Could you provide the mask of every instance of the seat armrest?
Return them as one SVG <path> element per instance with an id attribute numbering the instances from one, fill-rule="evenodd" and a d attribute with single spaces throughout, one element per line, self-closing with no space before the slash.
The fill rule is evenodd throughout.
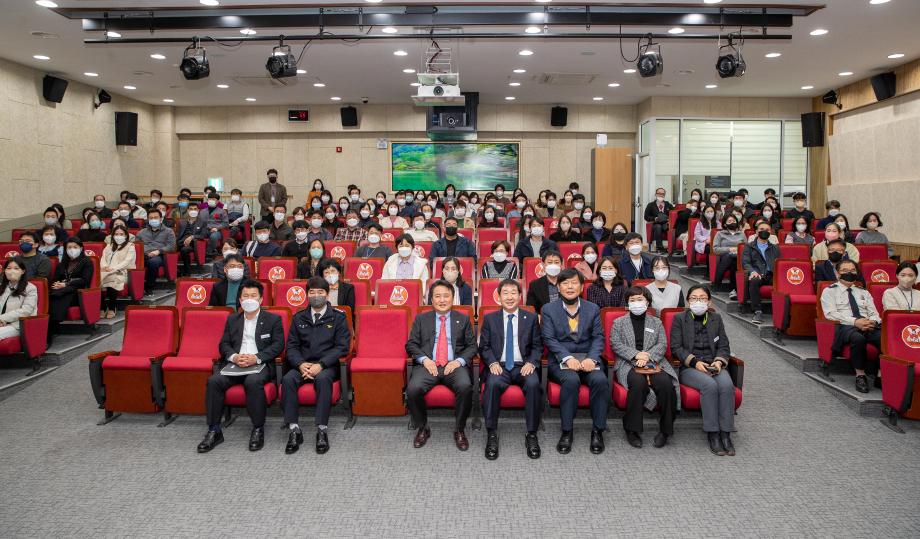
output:
<path id="1" fill-rule="evenodd" d="M 101 352 L 95 354 L 89 355 L 88 358 L 89 362 L 100 361 L 106 357 L 115 355 L 116 357 L 120 352 L 112 350 Z"/>

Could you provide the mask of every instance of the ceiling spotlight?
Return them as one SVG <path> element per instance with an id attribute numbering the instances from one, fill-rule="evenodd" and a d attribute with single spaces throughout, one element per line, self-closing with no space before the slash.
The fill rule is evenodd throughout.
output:
<path id="1" fill-rule="evenodd" d="M 704 86 L 706 87 L 704 88 L 709 89 L 714 89 L 718 87 L 718 85 L 714 84 L 708 84 Z"/>
<path id="2" fill-rule="evenodd" d="M 530 26 L 526 28 L 525 29 L 525 33 L 530 34 L 537 34 L 542 32 L 542 28 L 535 26 Z"/>
<path id="3" fill-rule="evenodd" d="M 94 100 L 94 108 L 97 109 L 103 104 L 112 102 L 112 97 L 108 92 L 103 89 L 100 89 L 97 95 L 98 103 Z"/>
<path id="4" fill-rule="evenodd" d="M 365 2 L 370 3 L 379 3 L 383 1 L 381 0 L 365 0 Z"/>
<path id="5" fill-rule="evenodd" d="M 593 101 L 601 101 L 605 98 L 598 96 L 592 98 Z"/>
<path id="6" fill-rule="evenodd" d="M 813 30 L 812 30 L 809 35 L 816 36 L 821 36 L 825 35 L 829 32 L 827 29 L 820 28 Z"/>
<path id="7" fill-rule="evenodd" d="M 521 56 L 530 56 L 534 54 L 533 51 L 525 49 L 520 51 L 517 53 Z"/>
<path id="8" fill-rule="evenodd" d="M 126 90 L 136 90 L 136 87 L 132 85 L 125 85 L 122 87 Z"/>
<path id="9" fill-rule="evenodd" d="M 154 53 L 150 55 L 151 58 L 157 60 L 162 60 L 166 59 L 166 56 L 162 54 L 158 53 Z"/>
<path id="10" fill-rule="evenodd" d="M 162 101 L 165 103 L 174 103 L 174 100 L 169 98 L 164 98 Z"/>
<path id="11" fill-rule="evenodd" d="M 48 0 L 38 0 L 34 3 L 42 7 L 51 8 L 55 8 L 59 6 L 54 2 L 49 0 Z"/>
<path id="12" fill-rule="evenodd" d="M 838 110 L 843 108 L 842 104 L 839 101 L 839 95 L 835 90 L 831 90 L 822 96 L 822 102 L 826 104 L 837 105 Z"/>
<path id="13" fill-rule="evenodd" d="M 676 35 L 684 33 L 685 31 L 683 28 L 679 27 L 674 27 L 668 30 L 668 34 Z"/>
<path id="14" fill-rule="evenodd" d="M 515 69 L 514 68 L 513 73 L 520 74 L 526 73 L 526 70 L 524 69 Z"/>
<path id="15" fill-rule="evenodd" d="M 245 101 L 250 102 L 255 102 L 256 100 L 257 99 L 252 97 L 249 97 L 245 98 Z"/>
<path id="16" fill-rule="evenodd" d="M 624 74 L 632 74 L 636 73 L 636 69 L 633 68 L 623 69 Z"/>
<path id="17" fill-rule="evenodd" d="M 720 47 L 719 51 L 720 55 L 717 60 L 716 67 L 718 73 L 721 78 L 740 77 L 744 75 L 746 70 L 746 64 L 742 56 L 741 48 L 743 45 L 743 36 L 740 35 L 736 36 L 728 34 L 728 44 Z M 740 40 L 740 45 L 736 48 L 734 42 L 735 36 Z M 724 54 L 722 54 L 723 49 L 730 49 Z"/>
<path id="18" fill-rule="evenodd" d="M 408 74 L 413 74 L 417 71 L 411 68 L 405 68 L 407 69 L 403 69 L 402 72 Z"/>
<path id="19" fill-rule="evenodd" d="M 888 55 L 889 60 L 890 59 L 899 59 L 904 57 L 906 55 L 902 53 L 895 53 Z"/>
<path id="20" fill-rule="evenodd" d="M 852 76 L 854 73 L 850 71 L 846 71 L 838 73 L 838 76 L 846 77 L 847 76 Z"/>
<path id="21" fill-rule="evenodd" d="M 217 84 L 216 87 L 220 89 L 225 89 L 229 88 L 229 85 L 225 84 Z"/>
<path id="22" fill-rule="evenodd" d="M 512 87 L 517 87 L 521 85 L 521 83 L 517 82 L 510 82 L 508 85 Z"/>
<path id="23" fill-rule="evenodd" d="M 186 80 L 197 80 L 208 77 L 210 73 L 209 63 L 207 57 L 206 50 L 200 46 L 200 40 L 196 37 L 190 45 L 185 49 L 181 63 L 179 68 Z"/>
<path id="24" fill-rule="evenodd" d="M 706 4 L 716 4 L 721 2 L 723 0 L 704 0 L 702 1 Z"/>
<path id="25" fill-rule="evenodd" d="M 507 96 L 506 95 L 505 100 L 509 101 L 513 101 L 516 100 L 516 97 L 512 96 Z"/>
<path id="26" fill-rule="evenodd" d="M 46 61 L 50 60 L 50 57 L 46 55 L 42 55 L 38 54 L 37 55 L 33 55 L 33 58 L 37 60 Z"/>
<path id="27" fill-rule="evenodd" d="M 652 41 L 651 33 L 643 39 L 647 39 L 647 43 L 641 48 L 642 52 L 636 65 L 641 77 L 646 78 L 653 77 L 659 75 L 663 72 L 663 61 L 659 45 L 657 51 L 649 50 L 649 48 L 655 45 Z"/>
<path id="28" fill-rule="evenodd" d="M 771 52 L 764 55 L 766 56 L 764 57 L 772 59 L 773 58 L 777 58 L 782 56 L 782 54 L 778 52 Z"/>
<path id="29" fill-rule="evenodd" d="M 296 73 L 299 75 L 306 74 L 307 72 L 307 70 L 298 68 L 297 70 L 296 68 Z"/>
<path id="30" fill-rule="evenodd" d="M 106 36 L 110 38 L 118 38 L 122 37 L 120 33 L 113 31 L 106 31 Z"/>
<path id="31" fill-rule="evenodd" d="M 810 90 L 814 88 L 814 86 L 812 85 L 806 85 L 801 87 L 801 90 Z"/>
<path id="32" fill-rule="evenodd" d="M 341 101 L 342 99 L 342 98 L 337 96 L 333 96 L 329 98 L 333 101 Z"/>
<path id="33" fill-rule="evenodd" d="M 408 55 L 408 53 L 406 51 L 402 50 L 397 50 L 393 52 L 394 55 L 403 57 Z"/>
<path id="34" fill-rule="evenodd" d="M 608 84 L 608 87 L 614 88 L 622 86 L 620 84 L 620 83 L 613 82 Z"/>
<path id="35" fill-rule="evenodd" d="M 273 51 L 266 63 L 266 67 L 271 77 L 275 79 L 296 76 L 297 72 L 297 68 L 296 59 L 292 53 L 289 45 L 284 45 L 282 36 L 278 46 L 273 47 Z"/>
<path id="36" fill-rule="evenodd" d="M 219 1 L 217 0 L 199 0 L 200 4 L 207 6 L 217 6 L 219 5 Z"/>
<path id="37" fill-rule="evenodd" d="M 85 72 L 84 75 L 90 77 L 97 77 L 99 76 L 98 73 L 92 72 Z"/>
<path id="38" fill-rule="evenodd" d="M 887 3 L 891 0 L 870 0 L 870 5 L 877 5 Z"/>
<path id="39" fill-rule="evenodd" d="M 314 83 L 313 86 L 318 88 L 322 88 L 326 86 L 324 83 L 318 82 L 319 83 Z"/>
<path id="40" fill-rule="evenodd" d="M 381 28 L 381 32 L 387 34 L 393 34 L 398 33 L 398 29 L 394 27 L 388 27 Z"/>
<path id="41" fill-rule="evenodd" d="M 254 35 L 258 32 L 257 31 L 251 28 L 244 28 L 239 31 L 239 32 L 244 35 Z"/>

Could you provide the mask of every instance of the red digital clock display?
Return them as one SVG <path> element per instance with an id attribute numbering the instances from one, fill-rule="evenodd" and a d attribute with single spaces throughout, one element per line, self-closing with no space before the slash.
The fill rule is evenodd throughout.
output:
<path id="1" fill-rule="evenodd" d="M 309 114 L 308 110 L 304 109 L 289 110 L 288 122 L 309 122 Z"/>

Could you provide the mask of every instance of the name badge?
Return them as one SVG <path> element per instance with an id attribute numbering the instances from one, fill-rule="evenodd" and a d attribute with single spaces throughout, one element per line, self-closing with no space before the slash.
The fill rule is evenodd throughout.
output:
<path id="1" fill-rule="evenodd" d="M 270 336 L 270 334 L 265 334 L 261 335 L 261 338 L 269 338 Z"/>
<path id="2" fill-rule="evenodd" d="M 721 337 L 717 336 L 713 339 L 713 342 L 718 342 L 720 338 Z"/>
<path id="3" fill-rule="evenodd" d="M 645 328 L 645 331 L 649 333 L 653 333 L 654 335 L 655 331 L 653 329 L 649 328 Z"/>
<path id="4" fill-rule="evenodd" d="M 326 325 L 327 329 L 333 329 L 333 325 Z"/>

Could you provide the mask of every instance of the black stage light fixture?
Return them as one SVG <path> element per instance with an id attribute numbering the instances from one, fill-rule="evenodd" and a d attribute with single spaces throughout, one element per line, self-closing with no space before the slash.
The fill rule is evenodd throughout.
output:
<path id="1" fill-rule="evenodd" d="M 266 63 L 266 67 L 271 77 L 276 79 L 280 78 L 297 76 L 297 62 L 288 45 L 284 45 L 282 36 L 278 46 L 274 47 L 271 55 Z"/>
<path id="2" fill-rule="evenodd" d="M 660 51 L 649 51 L 647 50 L 642 53 L 636 65 L 636 67 L 641 77 L 646 78 L 653 77 L 659 75 L 663 72 L 663 63 L 662 56 Z"/>
<path id="3" fill-rule="evenodd" d="M 110 94 L 106 91 L 104 89 L 100 89 L 97 96 L 98 98 L 98 103 L 94 103 L 94 108 L 99 108 L 103 104 L 111 102 L 112 98 Z"/>
<path id="4" fill-rule="evenodd" d="M 831 90 L 822 96 L 822 102 L 826 104 L 836 105 L 838 109 L 842 109 L 842 105 L 839 101 L 839 94 L 835 90 Z"/>
<path id="5" fill-rule="evenodd" d="M 734 36 L 728 35 L 728 44 L 719 48 L 719 56 L 716 65 L 717 72 L 721 78 L 740 77 L 744 75 L 746 71 L 746 63 L 743 58 L 740 46 L 736 48 L 734 42 Z M 721 52 L 726 48 L 731 49 L 724 54 Z M 740 37 L 742 46 L 744 37 Z"/>
<path id="6" fill-rule="evenodd" d="M 195 37 L 193 43 L 185 49 L 179 68 L 186 80 L 197 80 L 208 77 L 210 73 L 209 63 L 205 49 L 201 47 L 199 39 Z"/>

